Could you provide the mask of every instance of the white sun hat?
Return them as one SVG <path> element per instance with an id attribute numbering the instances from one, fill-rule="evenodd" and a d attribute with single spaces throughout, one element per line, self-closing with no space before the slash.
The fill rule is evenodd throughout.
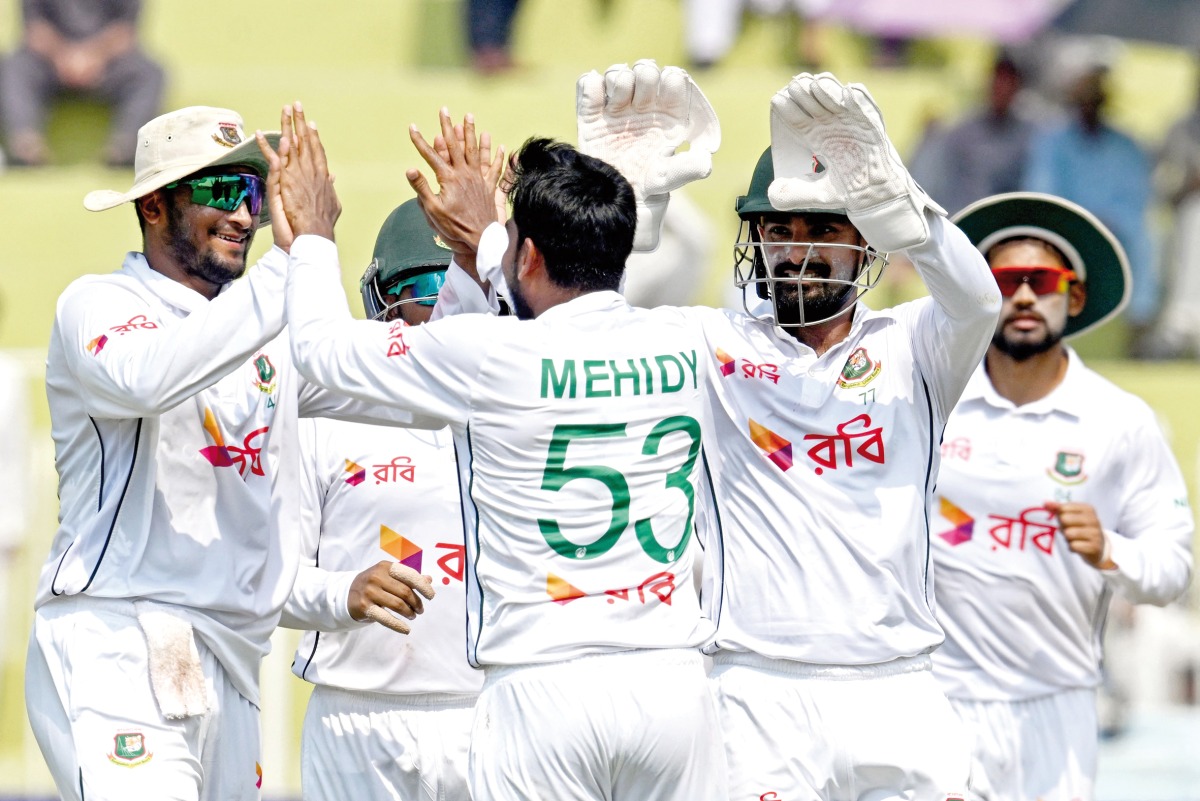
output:
<path id="1" fill-rule="evenodd" d="M 104 211 L 132 201 L 205 168 L 238 165 L 244 165 L 265 178 L 268 171 L 268 165 L 254 138 L 245 136 L 242 117 L 232 110 L 205 106 L 192 106 L 162 115 L 148 122 L 139 130 L 134 164 L 135 178 L 133 186 L 125 193 L 114 190 L 95 190 L 85 196 L 83 204 L 88 211 Z M 280 132 L 269 132 L 264 135 L 272 147 L 278 149 Z M 263 225 L 269 222 L 268 206 L 264 202 L 258 224 Z"/>

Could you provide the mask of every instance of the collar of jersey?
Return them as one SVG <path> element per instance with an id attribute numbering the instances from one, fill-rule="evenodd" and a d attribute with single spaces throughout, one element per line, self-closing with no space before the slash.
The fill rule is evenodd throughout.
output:
<path id="1" fill-rule="evenodd" d="M 983 362 L 978 366 L 965 388 L 960 400 L 962 404 L 974 401 L 981 401 L 991 406 L 1021 414 L 1041 415 L 1056 412 L 1077 416 L 1088 400 L 1080 390 L 1080 382 L 1076 380 L 1085 367 L 1071 346 L 1064 345 L 1068 358 L 1067 371 L 1059 385 L 1045 397 L 1033 402 L 1017 407 L 997 392 L 988 377 Z"/>
<path id="2" fill-rule="evenodd" d="M 617 292 L 609 290 L 604 290 L 586 293 L 570 300 L 552 307 L 544 311 L 537 319 L 542 321 L 553 320 L 559 317 L 569 317 L 592 312 L 620 308 L 630 308 L 627 300 Z"/>
<path id="3" fill-rule="evenodd" d="M 152 269 L 141 252 L 128 252 L 123 263 L 123 270 L 127 271 L 155 295 L 170 305 L 190 314 L 195 311 L 204 307 L 210 301 L 201 294 L 179 282 Z M 218 294 L 227 290 L 232 285 L 232 281 L 222 286 Z"/>

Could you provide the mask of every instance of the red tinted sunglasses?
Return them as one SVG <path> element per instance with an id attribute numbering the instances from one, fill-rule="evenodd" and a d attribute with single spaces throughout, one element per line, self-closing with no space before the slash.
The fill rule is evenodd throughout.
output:
<path id="1" fill-rule="evenodd" d="M 1054 267 L 1039 267 L 1012 266 L 994 269 L 992 272 L 1003 297 L 1011 297 L 1026 283 L 1036 295 L 1058 294 L 1066 292 L 1073 281 L 1077 280 L 1076 274 L 1071 270 Z"/>

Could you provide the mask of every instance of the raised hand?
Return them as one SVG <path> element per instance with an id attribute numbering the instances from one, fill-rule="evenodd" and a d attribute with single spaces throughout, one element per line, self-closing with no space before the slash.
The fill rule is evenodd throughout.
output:
<path id="1" fill-rule="evenodd" d="M 772 205 L 779 210 L 827 210 L 846 213 L 870 245 L 881 251 L 898 251 L 924 243 L 930 232 L 923 211 L 946 214 L 913 180 L 887 136 L 879 107 L 862 84 L 842 85 L 833 75 L 800 73 L 773 97 L 771 105 L 771 145 L 775 178 L 767 191 Z"/>
<path id="2" fill-rule="evenodd" d="M 282 136 L 278 155 L 278 170 L 272 163 L 272 172 L 278 172 L 278 197 L 293 235 L 315 234 L 333 240 L 334 227 L 341 212 L 341 205 L 333 186 L 333 177 L 329 172 L 324 148 L 315 126 L 307 121 L 302 105 L 297 102 L 284 108 L 281 122 Z"/>
<path id="3" fill-rule="evenodd" d="M 291 150 L 291 126 L 283 124 L 289 121 L 290 107 L 284 107 L 281 117 L 281 133 L 278 152 L 273 148 L 261 130 L 256 131 L 255 138 L 261 152 L 268 164 L 269 170 L 266 180 L 266 198 L 272 229 L 274 244 L 287 252 L 295 238 L 285 212 L 280 187 L 282 160 Z"/>
<path id="4" fill-rule="evenodd" d="M 602 159 L 618 169 L 633 187 L 638 205 L 638 222 L 634 250 L 651 251 L 657 247 L 670 192 L 712 173 L 712 155 L 720 146 L 720 126 L 712 106 L 688 74 L 678 67 L 659 68 L 653 60 L 638 60 L 631 68 L 624 64 L 612 65 L 603 76 L 593 70 L 579 78 L 576 91 L 578 144 L 580 152 Z M 683 143 L 691 143 L 686 152 L 676 152 Z"/>
<path id="5" fill-rule="evenodd" d="M 486 227 L 497 220 L 496 190 L 497 180 L 493 167 L 496 160 L 490 158 L 490 136 L 488 151 L 482 150 L 476 134 L 473 115 L 467 114 L 459 131 L 451 121 L 448 110 L 444 108 L 439 112 L 440 135 L 430 145 L 414 124 L 410 128 L 410 140 L 433 173 L 439 188 L 436 193 L 419 169 L 409 169 L 406 174 L 430 225 L 453 250 L 457 262 L 466 269 L 473 270 L 478 243 Z"/>

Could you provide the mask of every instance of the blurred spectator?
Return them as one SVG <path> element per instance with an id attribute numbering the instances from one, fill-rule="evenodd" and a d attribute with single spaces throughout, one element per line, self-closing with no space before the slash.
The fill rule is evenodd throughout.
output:
<path id="1" fill-rule="evenodd" d="M 1009 55 L 1001 53 L 994 62 L 987 106 L 948 129 L 941 129 L 935 121 L 927 125 L 925 135 L 910 162 L 913 175 L 931 196 L 952 214 L 975 201 L 995 194 L 1016 191 L 1020 188 L 1021 172 L 1026 162 L 1033 125 L 1016 113 L 1015 102 L 1023 84 L 1022 71 Z"/>
<path id="2" fill-rule="evenodd" d="M 779 16 L 790 6 L 802 20 L 806 20 L 800 33 L 798 59 L 802 65 L 815 70 L 820 61 L 817 24 L 811 19 L 819 16 L 832 4 L 832 0 L 685 0 L 684 12 L 685 44 L 689 60 L 694 67 L 703 69 L 715 66 L 734 45 L 740 32 L 743 14 L 748 10 L 763 16 Z"/>
<path id="3" fill-rule="evenodd" d="M 55 97 L 68 93 L 98 98 L 114 107 L 105 157 L 106 164 L 125 167 L 133 165 L 137 130 L 159 112 L 165 79 L 162 68 L 142 51 L 138 41 L 137 24 L 141 6 L 140 0 L 22 0 L 23 32 L 20 47 L 5 60 L 0 71 L 0 114 L 6 131 L 10 161 L 13 165 L 34 166 L 46 163 L 49 153 L 44 131 L 50 103 Z"/>
<path id="4" fill-rule="evenodd" d="M 1063 125 L 1033 134 L 1022 184 L 1023 189 L 1057 195 L 1077 203 L 1095 214 L 1116 236 L 1128 254 L 1132 277 L 1130 302 L 1125 314 L 1134 334 L 1134 351 L 1138 350 L 1158 310 L 1158 282 L 1146 217 L 1151 194 L 1151 159 L 1131 137 L 1106 123 L 1104 113 L 1107 96 L 1108 66 L 1091 64 L 1086 66 L 1067 83 L 1067 99 L 1073 115 Z"/>
<path id="5" fill-rule="evenodd" d="M 1197 104 L 1188 115 L 1174 124 L 1167 133 L 1160 153 L 1154 176 L 1157 192 L 1173 211 L 1173 231 L 1165 264 L 1170 265 L 1166 277 L 1170 292 L 1165 293 L 1163 309 L 1145 355 L 1158 358 L 1200 357 L 1200 273 L 1200 93 Z"/>
<path id="6" fill-rule="evenodd" d="M 29 486 L 28 477 L 27 439 L 30 422 L 28 412 L 28 383 L 23 365 L 0 350 L 0 419 L 5 423 L 5 434 L 0 439 L 0 609 L 11 609 L 16 605 L 22 605 L 27 601 L 12 596 L 11 589 L 14 583 L 10 574 L 18 550 L 26 536 Z M 0 666 L 6 662 L 5 648 L 14 633 L 0 622 Z M 15 714 L 6 709 L 2 718 L 8 720 Z M 4 620 L 11 621 L 11 615 L 5 615 Z"/>
<path id="7" fill-rule="evenodd" d="M 507 71 L 514 66 L 510 48 L 513 21 L 519 0 L 467 0 L 467 17 L 468 39 L 472 54 L 472 65 L 477 72 L 484 75 L 491 75 Z"/>

